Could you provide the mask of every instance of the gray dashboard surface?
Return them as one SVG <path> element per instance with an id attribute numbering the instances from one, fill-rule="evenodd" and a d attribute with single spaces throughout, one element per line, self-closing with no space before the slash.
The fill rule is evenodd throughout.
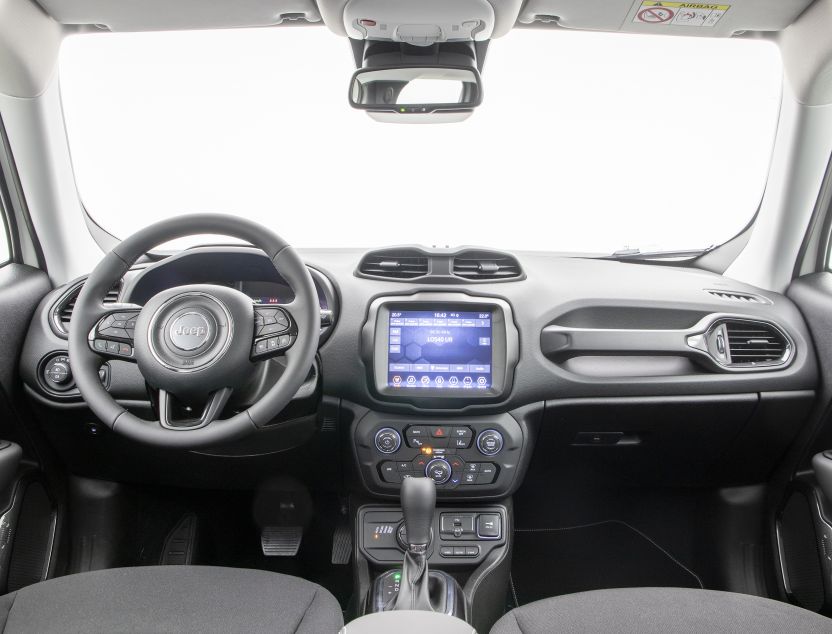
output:
<path id="1" fill-rule="evenodd" d="M 364 279 L 353 275 L 363 251 L 305 251 L 307 261 L 329 275 L 337 287 L 341 300 L 339 320 L 330 340 L 321 349 L 325 392 L 378 408 L 384 408 L 367 388 L 371 381 L 355 381 L 358 371 L 369 374 L 359 336 L 370 303 L 378 296 L 429 291 L 466 292 L 470 295 L 503 298 L 511 305 L 520 338 L 520 359 L 516 369 L 513 391 L 506 400 L 490 409 L 510 409 L 541 400 L 578 397 L 718 394 L 815 389 L 817 382 L 816 359 L 805 323 L 795 305 L 784 296 L 752 287 L 716 274 L 694 269 L 534 254 L 515 253 L 527 276 L 516 282 L 482 283 L 466 287 Z M 791 365 L 781 370 L 735 374 L 712 372 L 693 366 L 679 374 L 644 376 L 587 376 L 573 372 L 545 357 L 541 349 L 540 338 L 543 328 L 575 312 L 587 308 L 586 315 L 604 314 L 604 328 L 634 328 L 634 309 L 649 329 L 689 327 L 705 314 L 729 314 L 767 320 L 785 329 L 795 342 L 795 354 Z M 766 298 L 770 303 L 753 304 L 720 299 L 709 293 L 708 289 L 752 293 Z M 489 406 L 471 405 L 465 411 L 488 410 Z"/>
<path id="2" fill-rule="evenodd" d="M 354 275 L 365 250 L 300 250 L 309 265 L 324 273 L 333 282 L 339 302 L 336 324 L 320 350 L 324 394 L 346 399 L 374 409 L 403 412 L 416 411 L 415 406 L 381 399 L 371 391 L 372 377 L 368 352 L 362 344 L 361 333 L 372 301 L 382 296 L 448 292 L 503 299 L 510 304 L 521 343 L 511 394 L 498 403 L 455 407 L 452 411 L 469 413 L 510 410 L 530 403 L 562 398 L 734 394 L 816 389 L 818 376 L 815 354 L 804 320 L 795 305 L 785 297 L 698 269 L 514 252 L 525 273 L 525 279 L 511 282 L 464 284 L 442 284 L 371 279 Z M 593 355 L 560 363 L 547 358 L 541 348 L 542 329 L 553 324 L 582 328 L 657 330 L 688 328 L 707 315 L 726 315 L 765 320 L 784 330 L 794 342 L 795 351 L 790 363 L 783 368 L 741 373 L 718 372 L 679 356 L 596 351 Z M 66 345 L 49 327 L 49 310 L 60 293 L 60 288 L 44 299 L 31 325 L 20 368 L 27 383 L 35 382 L 34 369 L 43 355 Z M 735 302 L 712 295 L 708 289 L 750 293 L 766 298 L 766 303 Z M 223 258 L 222 248 L 218 248 L 216 258 Z"/>

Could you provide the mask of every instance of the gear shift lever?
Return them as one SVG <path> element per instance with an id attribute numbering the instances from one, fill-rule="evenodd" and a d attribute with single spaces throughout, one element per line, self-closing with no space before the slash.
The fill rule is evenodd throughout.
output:
<path id="1" fill-rule="evenodd" d="M 406 531 L 408 551 L 416 551 L 424 553 L 431 539 L 431 528 L 433 523 L 436 501 L 436 493 L 435 484 L 432 479 L 424 477 L 417 478 L 405 478 L 402 484 L 400 496 Z"/>
<path id="2" fill-rule="evenodd" d="M 456 579 L 439 570 L 429 571 L 427 562 L 436 503 L 436 489 L 433 479 L 422 477 L 410 477 L 403 480 L 400 496 L 404 519 L 406 548 L 402 570 L 393 569 L 377 577 L 370 598 L 371 611 L 402 610 L 419 610 L 441 612 L 464 619 L 466 615 L 465 597 Z M 399 586 L 395 599 L 387 599 L 391 586 Z"/>
<path id="3" fill-rule="evenodd" d="M 429 577 L 426 551 L 430 542 L 436 499 L 435 482 L 427 477 L 411 478 L 403 479 L 401 490 L 401 502 L 406 530 L 407 546 L 403 565 L 401 585 L 397 599 L 395 609 L 400 610 L 433 610 L 429 594 Z"/>

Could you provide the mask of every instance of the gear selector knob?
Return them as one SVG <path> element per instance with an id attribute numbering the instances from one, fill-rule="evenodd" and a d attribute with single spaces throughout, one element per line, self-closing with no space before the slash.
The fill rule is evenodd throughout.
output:
<path id="1" fill-rule="evenodd" d="M 426 477 L 410 477 L 403 480 L 400 495 L 408 545 L 410 549 L 420 546 L 424 547 L 430 542 L 431 530 L 434 516 L 436 500 L 436 490 L 434 481 Z"/>

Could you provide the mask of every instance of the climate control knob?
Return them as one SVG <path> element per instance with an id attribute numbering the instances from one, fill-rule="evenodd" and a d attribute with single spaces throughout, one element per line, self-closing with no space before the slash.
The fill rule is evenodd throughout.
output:
<path id="1" fill-rule="evenodd" d="M 430 478 L 438 485 L 446 483 L 451 477 L 452 473 L 452 469 L 449 463 L 444 459 L 438 458 L 430 461 L 426 466 L 425 471 L 426 477 Z"/>
<path id="2" fill-rule="evenodd" d="M 494 456 L 502 450 L 504 442 L 502 434 L 496 430 L 490 429 L 482 432 L 478 435 L 476 444 L 479 451 L 486 456 Z"/>
<path id="3" fill-rule="evenodd" d="M 401 445 L 401 436 L 397 430 L 390 428 L 383 428 L 376 433 L 375 438 L 375 446 L 380 453 L 389 454 L 396 452 Z"/>

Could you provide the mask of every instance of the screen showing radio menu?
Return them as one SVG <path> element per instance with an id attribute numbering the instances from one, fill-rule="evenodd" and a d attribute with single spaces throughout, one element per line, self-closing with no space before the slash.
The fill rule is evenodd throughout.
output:
<path id="1" fill-rule="evenodd" d="M 453 389 L 486 389 L 492 386 L 492 312 L 414 311 L 391 311 L 387 336 L 388 356 L 388 385 L 393 388 L 410 389 L 430 388 Z"/>

